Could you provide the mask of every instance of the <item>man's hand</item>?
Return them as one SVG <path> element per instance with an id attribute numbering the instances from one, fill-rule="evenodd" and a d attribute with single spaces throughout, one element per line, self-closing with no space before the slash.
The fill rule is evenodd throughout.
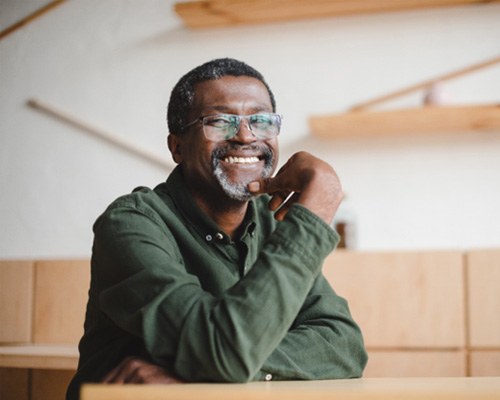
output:
<path id="1" fill-rule="evenodd" d="M 126 383 L 147 384 L 162 384 L 183 383 L 180 380 L 172 376 L 159 366 L 138 358 L 131 357 L 127 357 L 116 367 L 105 376 L 102 381 L 104 383 L 115 383 L 122 384 Z"/>
<path id="2" fill-rule="evenodd" d="M 306 152 L 298 152 L 292 156 L 278 172 L 274 178 L 253 182 L 248 185 L 249 191 L 253 193 L 269 193 L 272 197 L 268 207 L 273 211 L 278 210 L 275 215 L 276 220 L 283 220 L 291 205 L 296 202 L 307 208 L 324 220 L 328 224 L 330 225 L 343 197 L 342 188 L 338 176 L 330 165 Z"/>

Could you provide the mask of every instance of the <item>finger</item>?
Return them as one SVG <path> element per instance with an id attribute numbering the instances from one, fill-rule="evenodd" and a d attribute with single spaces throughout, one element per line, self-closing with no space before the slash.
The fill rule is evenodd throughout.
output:
<path id="1" fill-rule="evenodd" d="M 139 369 L 135 369 L 133 370 L 128 372 L 124 378 L 125 378 L 123 383 L 139 384 L 144 383 L 144 380 L 140 370 Z"/>
<path id="2" fill-rule="evenodd" d="M 267 178 L 252 182 L 247 185 L 248 190 L 252 193 L 256 194 L 269 193 L 273 193 L 280 190 L 279 184 L 280 180 L 277 182 L 273 182 L 289 167 L 290 161 L 289 159 L 278 171 L 275 176 L 275 178 Z"/>
<path id="3" fill-rule="evenodd" d="M 248 189 L 250 193 L 254 193 L 256 194 L 263 193 L 259 190 L 261 190 L 261 182 L 259 181 L 255 181 L 248 184 L 247 189 Z"/>
<path id="4" fill-rule="evenodd" d="M 292 193 L 288 191 L 284 191 L 280 192 L 274 193 L 270 201 L 269 202 L 268 207 L 271 211 L 275 211 L 282 206 L 282 205 L 290 195 Z"/>
<path id="5" fill-rule="evenodd" d="M 109 372 L 105 376 L 102 380 L 103 383 L 124 383 L 123 379 L 121 379 L 123 366 L 121 362 L 117 367 L 114 368 Z"/>
<path id="6" fill-rule="evenodd" d="M 299 195 L 298 193 L 294 193 L 294 194 L 288 197 L 281 207 L 275 214 L 274 216 L 276 220 L 281 221 L 284 219 L 290 208 L 293 204 L 297 202 L 298 197 L 299 199 Z"/>
<path id="7" fill-rule="evenodd" d="M 103 382 L 106 383 L 126 383 L 129 375 L 133 374 L 136 369 L 137 360 L 131 357 L 128 357 L 124 359 L 104 377 Z"/>

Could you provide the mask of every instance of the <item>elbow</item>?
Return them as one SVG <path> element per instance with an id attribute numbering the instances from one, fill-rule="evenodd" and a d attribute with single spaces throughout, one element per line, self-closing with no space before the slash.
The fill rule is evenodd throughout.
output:
<path id="1" fill-rule="evenodd" d="M 238 360 L 238 362 L 229 363 L 215 366 L 212 378 L 212 380 L 222 383 L 245 383 L 250 382 L 256 373 L 257 373 L 252 366 L 242 360 Z"/>
<path id="2" fill-rule="evenodd" d="M 352 366 L 350 373 L 350 378 L 361 378 L 362 376 L 368 361 L 368 356 L 365 350 L 363 348 L 363 352 L 357 357 L 356 356 L 357 361 Z"/>
<path id="3" fill-rule="evenodd" d="M 349 361 L 346 366 L 346 378 L 361 378 L 362 376 L 368 361 L 368 356 L 362 337 L 360 337 L 357 340 L 353 338 L 351 341 L 349 348 L 351 349 L 349 353 Z"/>
<path id="4" fill-rule="evenodd" d="M 252 380 L 258 371 L 258 367 L 254 367 L 252 362 L 243 359 L 237 355 L 229 356 L 225 353 L 224 357 L 199 357 L 195 363 L 192 357 L 189 362 L 180 362 L 177 360 L 175 367 L 175 372 L 183 379 L 188 382 L 204 382 L 227 383 L 246 383 Z"/>

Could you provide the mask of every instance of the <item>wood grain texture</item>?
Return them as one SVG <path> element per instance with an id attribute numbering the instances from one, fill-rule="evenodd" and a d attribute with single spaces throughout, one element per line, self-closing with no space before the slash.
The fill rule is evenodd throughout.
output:
<path id="1" fill-rule="evenodd" d="M 0 367 L 40 369 L 53 369 L 76 370 L 79 356 L 78 350 L 76 345 L 31 345 L 11 346 L 0 346 Z"/>
<path id="2" fill-rule="evenodd" d="M 466 353 L 462 351 L 370 351 L 368 363 L 363 377 L 455 377 L 466 376 Z"/>
<path id="3" fill-rule="evenodd" d="M 500 132 L 500 106 L 496 104 L 490 105 L 458 106 L 452 107 L 432 106 L 410 109 L 403 109 L 387 111 L 354 111 L 336 115 L 314 116 L 310 118 L 309 122 L 312 135 L 324 139 L 359 136 L 372 136 L 410 134 L 416 135 L 421 134 L 434 134 L 475 131 L 481 131 Z"/>
<path id="4" fill-rule="evenodd" d="M 33 261 L 0 261 L 0 343 L 22 343 L 31 341 L 33 302 Z"/>
<path id="5" fill-rule="evenodd" d="M 420 400 L 424 399 L 445 400 L 461 400 L 465 399 L 484 400 L 498 400 L 500 393 L 500 377 L 491 378 L 480 377 L 476 378 L 371 378 L 340 380 L 314 381 L 253 382 L 245 384 L 195 384 L 151 385 L 84 385 L 82 392 L 81 400 L 184 400 L 191 399 L 218 400 L 273 400 L 277 399 L 298 400 L 342 400 L 346 399 L 367 400 Z"/>
<path id="6" fill-rule="evenodd" d="M 335 290 L 349 302 L 354 318 L 360 324 L 368 348 L 383 350 L 389 348 L 394 350 L 411 349 L 457 349 L 465 347 L 464 290 L 464 279 L 463 256 L 461 252 L 411 252 L 363 253 L 336 251 L 324 263 L 323 272 Z"/>
<path id="7" fill-rule="evenodd" d="M 478 5 L 485 2 L 480 0 L 384 0 L 380 1 L 366 0 L 237 0 L 201 0 L 199 1 L 179 2 L 175 4 L 174 10 L 181 18 L 186 26 L 192 28 L 200 28 L 221 27 L 246 24 L 268 23 L 316 18 L 321 18 L 348 15 L 387 12 L 466 5 Z"/>
<path id="8" fill-rule="evenodd" d="M 77 344 L 83 333 L 83 326 L 90 279 L 90 268 L 88 260 L 49 260 L 35 262 L 35 298 L 33 343 L 54 344 Z"/>
<path id="9" fill-rule="evenodd" d="M 65 400 L 66 396 L 65 396 L 67 387 L 74 374 L 74 371 L 60 370 L 33 370 L 32 381 L 31 400 Z"/>
<path id="10" fill-rule="evenodd" d="M 496 350 L 488 351 L 472 351 L 470 355 L 470 376 L 500 376 L 500 347 Z"/>
<path id="11" fill-rule="evenodd" d="M 30 370 L 26 369 L 22 369 L 0 368 L 0 399 L 4 400 L 31 400 L 29 396 Z"/>
<path id="12" fill-rule="evenodd" d="M 496 347 L 500 349 L 500 250 L 480 250 L 468 252 L 467 257 L 468 275 L 469 341 L 472 348 Z"/>

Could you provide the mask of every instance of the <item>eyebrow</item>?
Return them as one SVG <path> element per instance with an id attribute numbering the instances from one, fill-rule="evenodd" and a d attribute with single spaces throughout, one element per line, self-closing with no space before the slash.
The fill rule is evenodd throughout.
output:
<path id="1" fill-rule="evenodd" d="M 223 105 L 214 105 L 216 106 L 211 106 L 206 109 L 207 110 L 214 111 L 222 113 L 232 114 L 233 113 L 229 111 L 233 108 Z M 250 109 L 251 113 L 268 112 L 272 112 L 272 106 L 270 111 L 269 105 L 259 104 Z"/>

